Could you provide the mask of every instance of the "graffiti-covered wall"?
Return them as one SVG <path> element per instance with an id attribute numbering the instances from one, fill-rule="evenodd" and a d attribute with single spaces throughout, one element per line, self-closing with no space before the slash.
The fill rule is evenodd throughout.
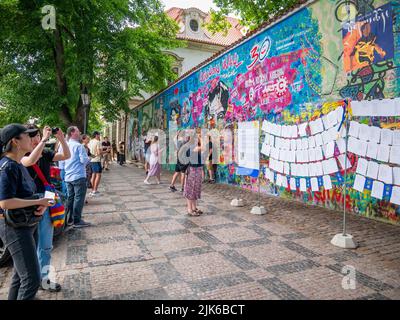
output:
<path id="1" fill-rule="evenodd" d="M 337 129 L 341 126 L 342 112 L 351 101 L 400 98 L 400 1 L 358 0 L 349 1 L 321 0 L 302 8 L 278 23 L 268 27 L 168 88 L 132 113 L 129 129 L 131 154 L 140 156 L 141 135 L 151 128 L 168 129 L 170 121 L 178 128 L 193 128 L 200 127 L 232 130 L 232 136 L 241 121 L 263 120 L 265 129 L 260 138 L 261 144 L 269 146 L 260 153 L 263 174 L 260 182 L 262 191 L 335 209 L 343 206 L 344 152 L 342 141 L 337 140 Z M 400 185 L 395 156 L 382 162 L 374 153 L 360 153 L 350 149 L 347 153 L 348 167 L 347 184 L 349 188 L 347 199 L 347 207 L 355 213 L 396 223 L 400 223 L 400 211 L 396 195 Z M 218 181 L 257 191 L 258 185 L 257 178 L 237 175 L 235 158 L 228 162 L 221 154 L 217 171 Z M 391 178 L 380 182 L 384 183 L 382 194 L 376 191 L 380 174 L 370 176 L 364 171 L 365 184 L 361 188 L 359 178 L 354 189 L 358 168 L 360 161 L 374 162 L 379 166 L 384 164 L 391 168 Z M 357 123 L 381 130 L 390 129 L 392 135 L 396 135 L 400 129 L 400 118 L 394 114 L 390 116 L 378 116 L 372 115 L 352 119 Z M 396 150 L 395 139 L 380 139 L 374 142 L 357 136 L 358 141 L 371 149 L 387 147 L 390 154 Z M 224 136 L 220 140 L 222 149 L 231 150 L 235 155 L 234 142 L 224 146 Z M 315 167 L 321 167 L 322 172 L 315 172 Z M 386 104 L 378 104 L 376 108 L 384 108 Z M 289 127 L 295 129 L 288 134 Z"/>

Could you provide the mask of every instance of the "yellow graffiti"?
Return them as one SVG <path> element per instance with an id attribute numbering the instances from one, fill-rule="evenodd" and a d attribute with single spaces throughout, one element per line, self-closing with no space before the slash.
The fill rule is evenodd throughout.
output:
<path id="1" fill-rule="evenodd" d="M 390 129 L 400 129 L 400 122 L 396 123 L 381 123 L 381 127 L 383 128 Z"/>
<path id="2" fill-rule="evenodd" d="M 305 104 L 304 106 L 305 110 L 301 110 L 300 114 L 292 115 L 289 110 L 285 110 L 282 112 L 283 118 L 285 123 L 292 124 L 296 124 L 315 119 L 327 114 L 332 111 L 333 111 L 339 107 L 344 105 L 344 101 L 336 101 L 332 102 L 324 102 L 321 108 L 315 109 L 315 105 L 311 104 Z"/>

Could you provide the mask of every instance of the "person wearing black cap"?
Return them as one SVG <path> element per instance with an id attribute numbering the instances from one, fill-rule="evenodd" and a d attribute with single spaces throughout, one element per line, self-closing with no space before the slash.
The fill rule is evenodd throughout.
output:
<path id="1" fill-rule="evenodd" d="M 70 151 L 61 128 L 54 135 L 61 145 L 61 149 L 58 153 L 48 148 L 44 148 L 52 133 L 52 129 L 48 126 L 44 126 L 42 134 L 37 126 L 29 123 L 25 128 L 37 130 L 31 134 L 33 151 L 22 159 L 21 162 L 28 170 L 36 185 L 36 191 L 40 196 L 44 196 L 45 192 L 45 187 L 36 170 L 40 171 L 48 183 L 50 180 L 50 170 L 52 162 L 63 161 L 70 158 Z M 41 289 L 56 292 L 61 291 L 61 286 L 57 283 L 49 281 L 49 273 L 51 258 L 51 254 L 53 242 L 54 227 L 50 217 L 50 210 L 45 210 L 43 217 L 38 226 L 38 240 L 37 251 L 41 272 Z M 34 168 L 35 163 L 38 166 Z"/>
<path id="2" fill-rule="evenodd" d="M 27 200 L 36 193 L 36 187 L 34 182 L 27 170 L 21 163 L 21 159 L 25 156 L 25 154 L 32 151 L 32 142 L 29 134 L 33 134 L 34 130 L 26 128 L 19 124 L 10 124 L 0 130 L 0 209 L 7 210 L 38 206 L 35 215 L 42 216 L 46 209 L 53 204 L 49 200 L 44 198 Z M 9 300 L 26 300 L 34 298 L 40 286 L 40 269 L 36 251 L 37 235 L 37 226 L 15 228 L 6 223 L 4 215 L 0 220 L 0 236 L 12 257 L 14 265 L 14 273 L 12 279 L 8 297 Z"/>

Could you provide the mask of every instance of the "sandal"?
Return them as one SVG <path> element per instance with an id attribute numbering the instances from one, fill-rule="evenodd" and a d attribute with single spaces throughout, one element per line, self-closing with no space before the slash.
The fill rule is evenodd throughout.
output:
<path id="1" fill-rule="evenodd" d="M 190 216 L 198 216 L 201 214 L 196 211 L 193 211 L 189 212 L 189 210 L 187 214 Z"/>
<path id="2" fill-rule="evenodd" d="M 201 210 L 196 208 L 194 211 L 198 213 L 199 215 L 203 214 L 203 210 L 202 212 Z"/>

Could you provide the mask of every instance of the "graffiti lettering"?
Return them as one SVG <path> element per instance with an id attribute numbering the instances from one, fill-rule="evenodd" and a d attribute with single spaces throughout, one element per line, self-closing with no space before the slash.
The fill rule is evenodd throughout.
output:
<path id="1" fill-rule="evenodd" d="M 271 47 L 271 39 L 268 37 L 264 39 L 260 47 L 258 44 L 253 47 L 250 52 L 250 54 L 252 62 L 251 63 L 247 68 L 249 70 L 253 68 L 255 64 L 259 61 L 263 61 L 268 55 Z"/>

